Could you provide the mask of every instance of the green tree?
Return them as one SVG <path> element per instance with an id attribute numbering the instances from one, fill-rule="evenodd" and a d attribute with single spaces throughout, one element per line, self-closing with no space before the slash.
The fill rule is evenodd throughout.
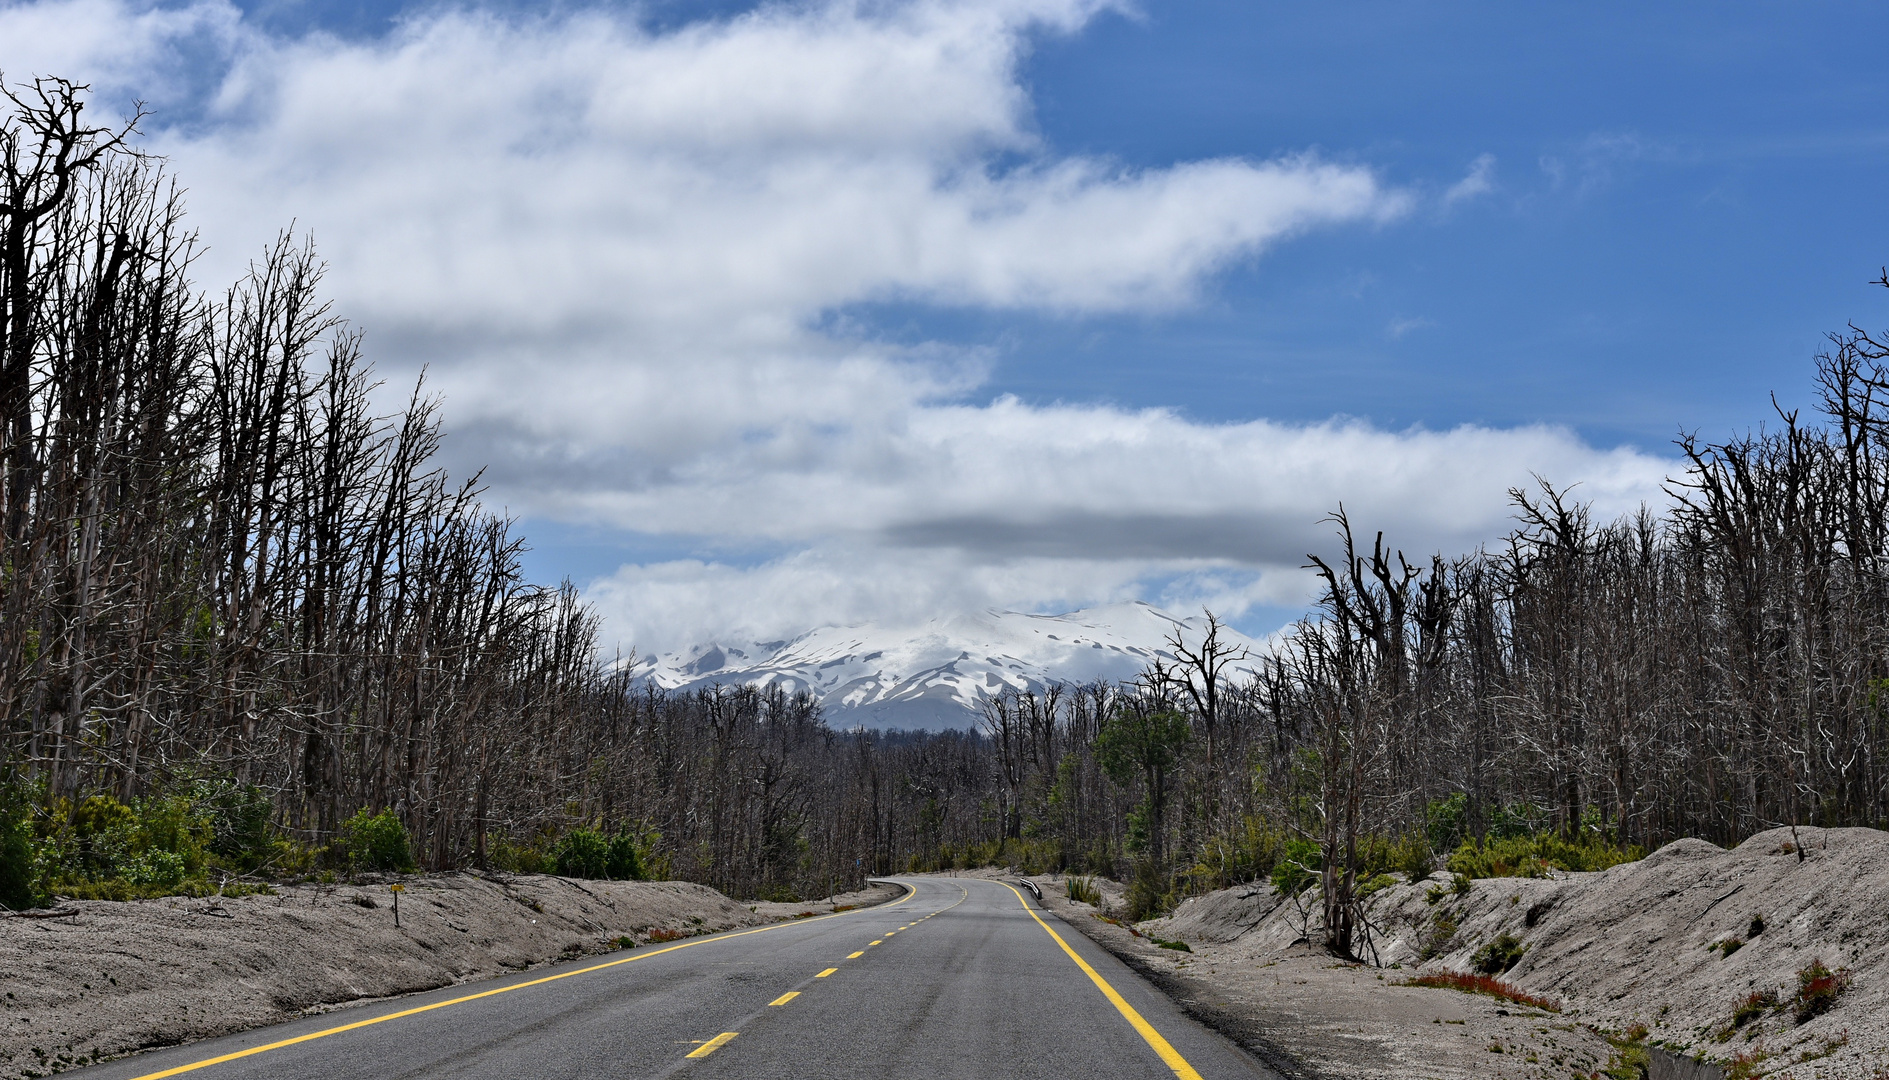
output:
<path id="1" fill-rule="evenodd" d="M 36 890 L 33 835 L 30 803 L 15 786 L 0 784 L 0 905 L 13 911 L 36 906 L 39 900 Z"/>
<path id="2" fill-rule="evenodd" d="M 1145 711 L 1130 705 L 1117 710 L 1102 726 L 1095 741 L 1095 758 L 1112 781 L 1126 788 L 1139 780 L 1145 793 L 1138 814 L 1142 828 L 1136 830 L 1137 836 L 1145 830 L 1148 854 L 1158 864 L 1163 861 L 1165 810 L 1172 772 L 1191 735 L 1186 716 L 1168 709 Z"/>
<path id="3" fill-rule="evenodd" d="M 609 839 L 606 863 L 607 876 L 613 880 L 641 880 L 644 875 L 642 855 L 638 845 L 638 838 L 628 831 L 620 830 Z"/>

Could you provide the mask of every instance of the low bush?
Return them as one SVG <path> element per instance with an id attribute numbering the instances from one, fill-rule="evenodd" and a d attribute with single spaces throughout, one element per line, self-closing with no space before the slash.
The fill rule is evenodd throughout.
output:
<path id="1" fill-rule="evenodd" d="M 1553 871 L 1597 871 L 1642 858 L 1645 852 L 1636 845 L 1617 845 L 1600 836 L 1587 836 L 1575 843 L 1553 834 L 1504 838 L 1488 838 L 1463 844 L 1448 859 L 1448 869 L 1454 874 L 1473 879 L 1500 877 L 1546 877 Z"/>
<path id="2" fill-rule="evenodd" d="M 593 829 L 579 827 L 568 831 L 559 840 L 554 850 L 555 871 L 562 876 L 589 879 L 600 879 L 608 877 L 609 843 L 603 834 Z"/>
<path id="3" fill-rule="evenodd" d="M 1285 847 L 1280 859 L 1271 872 L 1270 879 L 1275 890 L 1282 895 L 1296 896 L 1316 882 L 1322 866 L 1322 858 L 1319 846 L 1305 839 L 1293 839 Z"/>
<path id="4" fill-rule="evenodd" d="M 1837 998 L 1850 987 L 1851 977 L 1847 969 L 1831 970 L 1819 959 L 1815 959 L 1798 973 L 1798 988 L 1791 1004 L 1796 1023 L 1802 1024 L 1827 1011 L 1835 1004 Z"/>
<path id="5" fill-rule="evenodd" d="M 342 826 L 340 843 L 355 869 L 372 871 L 411 872 L 415 867 L 408 830 L 391 808 L 372 815 L 364 806 Z"/>
<path id="6" fill-rule="evenodd" d="M 1471 962 L 1476 971 L 1486 975 L 1498 975 L 1506 973 L 1518 963 L 1526 951 L 1526 947 L 1514 936 L 1506 932 L 1479 948 L 1473 956 Z"/>
<path id="7" fill-rule="evenodd" d="M 1423 836 L 1405 835 L 1390 837 L 1373 835 L 1362 838 L 1358 846 L 1359 875 L 1361 879 L 1371 879 L 1393 872 L 1403 873 L 1410 880 L 1419 880 L 1427 876 L 1434 867 L 1434 854 Z"/>
<path id="8" fill-rule="evenodd" d="M 1262 818 L 1248 815 L 1236 831 L 1210 837 L 1202 844 L 1193 864 L 1184 874 L 1189 892 L 1197 894 L 1269 878 L 1285 856 L 1293 839 L 1289 832 Z"/>
<path id="9" fill-rule="evenodd" d="M 569 830 L 553 845 L 548 861 L 550 869 L 563 876 L 604 880 L 641 880 L 645 878 L 645 859 L 642 840 L 636 834 L 621 829 L 607 837 L 598 829 L 580 827 Z"/>
<path id="10" fill-rule="evenodd" d="M 1356 886 L 1355 895 L 1361 900 L 1396 884 L 1398 879 L 1389 874 L 1381 873 L 1367 879 L 1359 881 Z"/>
<path id="11" fill-rule="evenodd" d="M 546 873 L 555 868 L 555 858 L 549 853 L 550 843 L 542 837 L 534 840 L 518 841 L 507 835 L 494 833 L 488 835 L 486 846 L 486 862 L 491 868 L 511 873 L 528 874 Z"/>

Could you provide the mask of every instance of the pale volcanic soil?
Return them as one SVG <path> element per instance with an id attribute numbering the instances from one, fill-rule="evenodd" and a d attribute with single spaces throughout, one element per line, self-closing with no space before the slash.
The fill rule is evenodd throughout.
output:
<path id="1" fill-rule="evenodd" d="M 240 1031 L 313 1013 L 527 969 L 560 960 L 621 950 L 624 936 L 643 947 L 654 941 L 711 933 L 890 900 L 905 890 L 883 886 L 810 904 L 737 903 L 713 889 L 689 883 L 581 881 L 550 876 L 455 873 L 411 876 L 355 884 L 280 886 L 276 895 L 225 899 L 59 902 L 70 917 L 0 918 L 0 1080 L 44 1075 L 96 1060 Z M 401 881 L 400 928 L 395 928 L 388 883 Z"/>
<path id="2" fill-rule="evenodd" d="M 1590 1076 L 1615 1052 L 1603 1034 L 1619 1037 L 1637 1024 L 1647 1027 L 1653 1078 L 1720 1075 L 1688 1067 L 1693 1058 L 1723 1065 L 1743 1055 L 1748 1075 L 1803 1080 L 1889 1080 L 1889 835 L 1872 829 L 1784 829 L 1763 832 L 1729 851 L 1699 840 L 1676 841 L 1640 861 L 1597 873 L 1558 874 L 1552 879 L 1483 879 L 1458 896 L 1445 874 L 1384 889 L 1369 900 L 1376 962 L 1344 963 L 1309 944 L 1301 910 L 1263 885 L 1225 890 L 1185 902 L 1169 917 L 1136 925 L 1141 937 L 1098 919 L 1096 908 L 1067 900 L 1063 878 L 1038 877 L 1051 908 L 1158 982 L 1196 1013 L 1293 1075 L 1339 1078 L 1520 1078 Z M 1561 1007 L 1559 1014 L 1451 990 L 1398 985 L 1410 975 L 1439 970 L 1470 971 L 1473 952 L 1506 931 L 1528 950 L 1504 979 Z M 1773 990 L 1786 1003 L 1798 989 L 1798 972 L 1816 960 L 1843 971 L 1850 983 L 1829 1011 L 1799 1024 L 1788 1007 L 1733 1027 L 1733 1009 L 1753 993 Z M 1457 927 L 1427 963 L 1419 950 L 1437 934 L 1439 915 Z M 1104 907 L 1119 911 L 1120 887 L 1104 881 Z M 1192 954 L 1156 947 L 1150 938 L 1186 941 Z M 1730 938 L 1746 942 L 1729 953 L 1713 946 Z"/>

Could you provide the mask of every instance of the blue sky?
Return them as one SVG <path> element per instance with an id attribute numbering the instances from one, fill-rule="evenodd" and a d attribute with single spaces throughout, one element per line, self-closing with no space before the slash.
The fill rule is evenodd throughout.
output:
<path id="1" fill-rule="evenodd" d="M 648 652 L 710 637 L 772 637 L 821 622 L 912 619 L 957 606 L 1058 609 L 1132 597 L 1230 612 L 1253 632 L 1278 624 L 1308 595 L 1299 563 L 1339 501 L 1413 550 L 1464 550 L 1506 528 L 1505 489 L 1534 473 L 1577 484 L 1607 513 L 1656 498 L 1680 427 L 1719 437 L 1807 401 L 1811 353 L 1845 321 L 1889 326 L 1889 292 L 1866 284 L 1889 258 L 1881 178 L 1889 161 L 1889 80 L 1877 56 L 1889 16 L 1873 5 L 1142 4 L 912 0 L 866 5 L 433 6 L 41 0 L 0 6 L 0 62 L 11 78 L 53 62 L 91 73 L 104 94 L 154 101 L 153 145 L 170 155 L 225 272 L 289 218 L 312 231 L 331 261 L 338 302 L 395 377 L 428 365 L 445 398 L 455 470 L 490 464 L 494 501 L 523 516 L 535 577 L 585 582 L 621 637 Z"/>
<path id="2" fill-rule="evenodd" d="M 1177 402 L 1203 417 L 1363 415 L 1389 425 L 1564 421 L 1596 440 L 1660 446 L 1682 425 L 1713 432 L 1762 420 L 1768 392 L 1802 401 L 1808 358 L 1824 332 L 1852 319 L 1889 319 L 1889 294 L 1864 284 L 1889 257 L 1889 203 L 1879 192 L 1889 161 L 1889 76 L 1876 55 L 1889 19 L 1876 5 L 1412 4 L 1266 5 L 1222 3 L 1150 6 L 1142 19 L 1102 18 L 1080 36 L 1043 42 L 1030 68 L 1042 128 L 1056 145 L 1142 164 L 1307 147 L 1378 168 L 1397 182 L 1432 186 L 1454 180 L 1481 154 L 1495 157 L 1489 197 L 1384 227 L 1291 244 L 1224 277 L 1212 301 L 1178 319 L 1007 327 L 1020 342 L 994 387 L 1036 397 L 1097 392 L 1119 400 Z"/>

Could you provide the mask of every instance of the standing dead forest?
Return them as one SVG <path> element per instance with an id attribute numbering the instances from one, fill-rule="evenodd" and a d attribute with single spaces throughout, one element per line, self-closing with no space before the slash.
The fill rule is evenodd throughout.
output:
<path id="1" fill-rule="evenodd" d="M 205 292 L 190 279 L 199 248 L 166 165 L 139 151 L 136 124 L 91 125 L 82 86 L 44 78 L 8 91 L 0 137 L 0 904 L 249 889 L 286 877 L 426 867 L 690 878 L 743 898 L 820 896 L 876 873 L 992 865 L 1126 877 L 1137 915 L 1189 893 L 1257 879 L 1313 897 L 1331 947 L 1349 952 L 1358 898 L 1392 871 L 1479 876 L 1604 867 L 1681 836 L 1730 843 L 1773 825 L 1889 825 L 1889 344 L 1851 326 L 1814 363 L 1821 408 L 1717 444 L 1685 436 L 1668 503 L 1610 522 L 1548 483 L 1513 493 L 1517 525 L 1501 542 L 1461 557 L 1408 560 L 1395 544 L 1334 514 L 1335 551 L 1310 558 L 1324 590 L 1316 610 L 1253 657 L 1227 645 L 1216 619 L 1132 683 L 1007 691 L 989 702 L 979 730 L 937 733 L 833 731 L 810 696 L 745 685 L 676 693 L 630 682 L 575 589 L 525 582 L 513 524 L 439 467 L 440 405 L 415 385 L 395 415 L 380 415 L 363 339 L 321 299 L 322 267 L 311 246 L 284 233 L 227 289 Z"/>

